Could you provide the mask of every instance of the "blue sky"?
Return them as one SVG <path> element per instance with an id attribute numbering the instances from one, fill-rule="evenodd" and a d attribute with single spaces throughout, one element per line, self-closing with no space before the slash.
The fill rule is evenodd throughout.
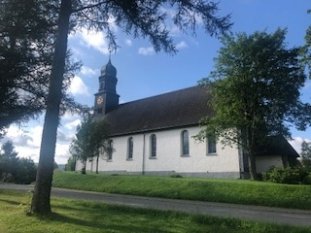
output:
<path id="1" fill-rule="evenodd" d="M 216 38 L 212 38 L 199 29 L 196 36 L 184 35 L 174 27 L 170 28 L 179 51 L 176 55 L 172 56 L 163 52 L 155 53 L 148 40 L 130 38 L 114 25 L 113 18 L 110 23 L 117 36 L 117 41 L 120 47 L 111 58 L 113 64 L 117 69 L 118 84 L 117 89 L 121 102 L 126 102 L 196 85 L 199 80 L 207 76 L 213 68 L 214 61 L 221 44 Z M 310 0 L 219 0 L 219 15 L 231 14 L 233 24 L 232 33 L 245 32 L 249 34 L 258 31 L 274 32 L 279 27 L 288 29 L 286 40 L 288 47 L 298 46 L 304 44 L 304 35 L 307 28 L 311 23 L 311 15 L 307 15 L 307 10 L 311 8 Z M 101 67 L 107 63 L 109 56 L 107 44 L 102 33 L 89 32 L 82 28 L 80 31 L 69 37 L 69 46 L 73 53 L 74 58 L 82 61 L 83 67 L 73 80 L 71 88 L 72 93 L 78 102 L 90 106 L 94 104 L 94 94 L 98 89 L 98 78 Z M 14 125 L 10 127 L 7 138 L 12 139 L 18 151 L 21 156 L 30 156 L 37 162 L 43 121 L 41 116 L 39 119 L 18 126 Z M 65 163 L 68 157 L 68 146 L 75 132 L 75 128 L 79 122 L 79 117 L 67 114 L 62 118 L 57 145 L 56 159 L 57 163 Z M 304 132 L 293 130 L 292 135 L 295 140 L 291 142 L 298 151 L 303 138 L 311 141 L 311 128 Z M 302 99 L 311 103 L 311 81 L 308 81 L 302 91 Z"/>

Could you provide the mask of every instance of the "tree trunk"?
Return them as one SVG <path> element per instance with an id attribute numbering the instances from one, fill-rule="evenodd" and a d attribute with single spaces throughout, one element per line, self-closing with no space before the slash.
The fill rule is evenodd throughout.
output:
<path id="1" fill-rule="evenodd" d="M 96 160 L 96 174 L 98 174 L 98 169 L 99 159 L 99 155 L 98 153 Z"/>
<path id="2" fill-rule="evenodd" d="M 258 180 L 258 178 L 256 166 L 256 159 L 254 155 L 254 152 L 251 150 L 252 151 L 248 152 L 248 159 L 249 167 L 250 175 L 251 179 L 256 180 Z"/>
<path id="3" fill-rule="evenodd" d="M 83 166 L 81 170 L 81 174 L 85 175 L 86 173 L 86 165 L 87 161 L 85 161 L 87 160 L 83 161 Z"/>
<path id="4" fill-rule="evenodd" d="M 51 212 L 50 197 L 53 173 L 54 159 L 55 150 L 57 134 L 57 129 L 59 121 L 59 112 L 62 95 L 62 87 L 67 47 L 67 43 L 69 28 L 69 20 L 71 12 L 71 0 L 62 0 L 59 16 L 58 31 L 56 41 L 49 88 L 49 92 L 47 100 L 47 105 L 41 143 L 40 155 L 35 187 L 31 205 L 31 212 L 39 214 L 47 214 Z"/>

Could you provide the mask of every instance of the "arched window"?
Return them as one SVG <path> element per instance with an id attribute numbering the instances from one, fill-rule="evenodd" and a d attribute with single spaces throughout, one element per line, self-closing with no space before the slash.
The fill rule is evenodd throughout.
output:
<path id="1" fill-rule="evenodd" d="M 182 156 L 189 155 L 189 134 L 187 130 L 183 130 L 181 134 L 181 154 Z"/>
<path id="2" fill-rule="evenodd" d="M 157 150 L 157 146 L 156 135 L 154 134 L 153 133 L 150 137 L 150 156 L 151 158 L 155 158 L 156 156 L 157 151 L 155 150 Z"/>
<path id="3" fill-rule="evenodd" d="M 128 139 L 128 149 L 127 153 L 128 151 L 127 155 L 127 159 L 131 160 L 133 157 L 133 138 L 131 137 L 129 138 Z"/>
<path id="4" fill-rule="evenodd" d="M 109 139 L 108 142 L 107 155 L 108 159 L 107 157 L 108 160 L 112 160 L 113 148 L 113 140 Z"/>
<path id="5" fill-rule="evenodd" d="M 215 135 L 209 135 L 207 138 L 207 153 L 210 154 L 215 154 L 216 152 L 216 139 Z"/>

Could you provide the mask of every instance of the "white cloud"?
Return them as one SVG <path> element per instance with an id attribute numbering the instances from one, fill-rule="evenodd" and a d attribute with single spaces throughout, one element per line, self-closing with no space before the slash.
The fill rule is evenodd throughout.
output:
<path id="1" fill-rule="evenodd" d="M 153 48 L 154 47 L 140 47 L 138 51 L 138 55 L 139 54 L 146 56 L 149 55 L 153 55 L 155 52 Z"/>
<path id="2" fill-rule="evenodd" d="M 84 83 L 82 79 L 78 76 L 75 76 L 71 82 L 70 87 L 69 89 L 72 94 L 76 95 L 80 95 L 89 96 L 90 94 L 88 88 Z"/>
<path id="3" fill-rule="evenodd" d="M 84 45 L 88 46 L 86 47 L 91 47 L 99 51 L 104 54 L 109 54 L 109 50 L 108 41 L 107 41 L 103 32 L 98 32 L 94 30 L 88 30 L 84 28 L 83 28 L 79 31 L 78 31 L 76 35 L 81 39 L 82 39 Z"/>
<path id="4" fill-rule="evenodd" d="M 117 32 L 118 30 L 118 26 L 116 24 L 116 17 L 112 16 L 114 15 L 109 15 L 108 21 L 107 21 L 110 27 L 113 32 Z"/>
<path id="5" fill-rule="evenodd" d="M 303 141 L 310 142 L 311 142 L 311 138 L 307 139 L 309 138 L 296 137 L 293 137 L 293 140 L 289 140 L 289 142 L 293 147 L 300 155 L 301 151 L 301 145 Z"/>
<path id="6" fill-rule="evenodd" d="M 126 45 L 130 47 L 130 45 L 131 47 L 133 43 L 132 40 L 128 39 L 126 39 L 125 42 Z"/>
<path id="7" fill-rule="evenodd" d="M 180 42 L 176 44 L 176 49 L 180 50 L 188 47 L 187 43 L 184 41 L 180 41 Z"/>
<path id="8" fill-rule="evenodd" d="M 32 127 L 22 128 L 17 125 L 13 124 L 8 129 L 7 133 L 4 138 L 0 140 L 0 144 L 2 144 L 9 140 L 11 140 L 16 151 L 19 157 L 30 158 L 35 161 L 34 162 L 38 163 L 39 159 L 40 148 L 41 144 L 42 132 L 43 127 L 37 124 Z M 63 127 L 59 127 L 57 138 L 55 157 L 55 161 L 59 164 L 65 164 L 69 157 L 69 147 L 72 139 L 75 133 L 75 129 L 74 125 L 76 125 L 80 122 L 76 119 L 76 120 L 69 122 L 73 126 L 69 130 Z"/>
<path id="9" fill-rule="evenodd" d="M 68 129 L 69 130 L 73 130 L 73 129 L 75 130 L 80 123 L 81 125 L 81 121 L 80 119 L 76 119 L 74 120 L 69 122 L 65 124 L 64 123 L 64 127 Z"/>
<path id="10" fill-rule="evenodd" d="M 98 71 L 97 69 L 93 69 L 87 66 L 82 66 L 80 72 L 81 74 L 86 75 L 95 75 L 99 72 Z"/>

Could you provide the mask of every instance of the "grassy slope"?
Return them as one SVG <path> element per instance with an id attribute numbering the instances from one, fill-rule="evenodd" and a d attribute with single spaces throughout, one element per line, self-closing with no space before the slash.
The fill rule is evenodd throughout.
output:
<path id="1" fill-rule="evenodd" d="M 58 172 L 54 174 L 54 179 L 53 183 L 54 187 L 59 187 L 84 190 L 103 192 L 127 194 L 182 199 L 210 201 L 218 202 L 246 204 L 305 209 L 311 209 L 311 186 L 303 185 L 288 185 L 249 181 L 237 180 L 226 180 L 199 178 L 178 178 L 151 176 L 110 176 L 90 174 L 88 175 L 81 175 L 76 173 Z"/>
<path id="2" fill-rule="evenodd" d="M 75 201 L 66 199 L 52 199 L 53 214 L 47 217 L 26 216 L 25 211 L 30 198 L 29 194 L 0 191 L 0 233 L 40 233 L 44 232 L 51 233 L 93 233 L 112 232 L 116 233 L 155 232 L 160 233 L 169 232 L 180 233 L 184 232 L 227 233 L 281 233 L 285 232 L 290 233 L 311 233 L 311 228 L 301 228 L 251 222 L 247 221 L 200 216 L 196 216 L 171 212 L 155 211 L 108 205 L 82 201 Z"/>

